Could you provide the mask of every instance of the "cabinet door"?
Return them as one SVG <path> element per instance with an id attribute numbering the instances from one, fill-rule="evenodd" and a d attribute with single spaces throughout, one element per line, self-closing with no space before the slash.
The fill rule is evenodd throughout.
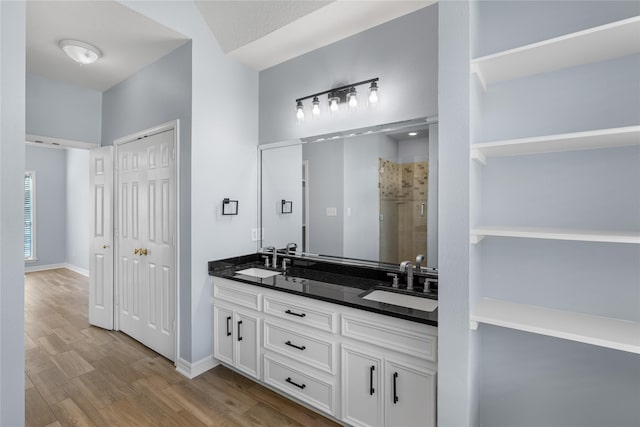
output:
<path id="1" fill-rule="evenodd" d="M 382 368 L 381 358 L 346 346 L 342 346 L 342 377 L 343 403 L 342 416 L 344 421 L 351 425 L 373 427 L 381 425 L 382 415 L 383 397 L 381 368 Z"/>
<path id="2" fill-rule="evenodd" d="M 239 312 L 235 313 L 234 329 L 235 337 L 234 336 L 235 346 L 235 364 L 236 368 L 259 380 L 259 353 L 260 349 L 259 338 L 259 319 L 255 316 Z"/>
<path id="3" fill-rule="evenodd" d="M 435 427 L 436 423 L 436 371 L 419 369 L 397 362 L 387 360 L 385 366 L 385 425 L 396 427 L 412 427 L 416 426 Z"/>
<path id="4" fill-rule="evenodd" d="M 233 311 L 226 308 L 214 305 L 214 357 L 219 360 L 233 366 Z"/>

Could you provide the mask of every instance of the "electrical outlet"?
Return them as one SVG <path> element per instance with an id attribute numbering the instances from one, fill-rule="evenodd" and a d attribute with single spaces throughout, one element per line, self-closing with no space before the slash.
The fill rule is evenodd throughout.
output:
<path id="1" fill-rule="evenodd" d="M 251 241 L 255 242 L 259 240 L 258 237 L 258 229 L 256 228 L 252 228 L 251 233 Z"/>

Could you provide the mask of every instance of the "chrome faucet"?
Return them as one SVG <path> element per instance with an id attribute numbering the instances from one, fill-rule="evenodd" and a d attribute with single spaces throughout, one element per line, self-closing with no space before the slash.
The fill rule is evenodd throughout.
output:
<path id="1" fill-rule="evenodd" d="M 406 271 L 407 277 L 407 290 L 413 290 L 413 266 L 411 262 L 409 261 L 403 261 L 400 265 L 399 269 L 401 273 L 405 273 Z"/>
<path id="2" fill-rule="evenodd" d="M 424 255 L 420 254 L 416 256 L 416 263 L 415 268 L 418 272 L 421 270 L 421 266 L 424 261 Z"/>
<path id="3" fill-rule="evenodd" d="M 267 252 L 272 251 L 272 266 L 273 264 L 274 268 L 277 268 L 277 249 L 273 246 L 270 246 L 262 248 L 262 251 L 265 253 L 269 253 Z"/>
<path id="4" fill-rule="evenodd" d="M 297 248 L 297 244 L 295 243 L 287 243 L 285 252 L 288 255 L 292 254 L 292 251 L 295 255 L 295 252 Z M 293 248 L 293 251 L 292 250 Z"/>

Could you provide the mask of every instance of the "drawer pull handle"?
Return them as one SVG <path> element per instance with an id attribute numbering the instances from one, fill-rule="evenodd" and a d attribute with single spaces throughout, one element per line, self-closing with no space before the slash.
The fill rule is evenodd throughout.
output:
<path id="1" fill-rule="evenodd" d="M 307 348 L 304 346 L 298 346 L 294 344 L 291 343 L 291 341 L 288 341 L 284 343 L 287 345 L 293 347 L 299 350 L 303 351 Z"/>
<path id="2" fill-rule="evenodd" d="M 232 318 L 230 317 L 232 316 L 228 316 L 226 320 L 227 321 L 227 325 L 226 336 L 228 336 L 232 335 L 230 323 Z"/>
<path id="3" fill-rule="evenodd" d="M 243 338 L 241 334 L 241 326 L 243 322 L 242 321 L 238 321 L 237 327 L 238 333 L 238 341 L 242 341 Z"/>
<path id="4" fill-rule="evenodd" d="M 288 377 L 285 381 L 301 389 L 307 388 L 305 384 L 298 384 L 293 381 L 292 381 L 290 377 Z"/>
<path id="5" fill-rule="evenodd" d="M 375 391 L 374 387 L 373 386 L 373 374 L 375 369 L 375 365 L 372 365 L 370 368 L 370 395 L 373 395 Z"/>
<path id="6" fill-rule="evenodd" d="M 304 317 L 307 315 L 304 313 L 296 313 L 291 311 L 291 310 L 288 309 L 284 312 L 287 314 L 300 317 Z"/>
<path id="7" fill-rule="evenodd" d="M 396 404 L 397 404 L 398 400 L 399 400 L 397 394 L 397 383 L 398 373 L 396 372 L 394 372 L 393 377 L 393 403 Z"/>

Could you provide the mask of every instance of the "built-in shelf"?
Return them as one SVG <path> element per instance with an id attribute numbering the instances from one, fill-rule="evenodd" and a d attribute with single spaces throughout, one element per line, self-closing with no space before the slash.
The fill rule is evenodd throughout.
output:
<path id="1" fill-rule="evenodd" d="M 506 140 L 475 144 L 471 146 L 471 157 L 485 164 L 488 157 L 495 157 L 558 152 L 640 145 L 640 125 L 580 132 L 551 135 L 536 137 Z"/>
<path id="2" fill-rule="evenodd" d="M 508 237 L 557 240 L 584 241 L 592 242 L 621 243 L 640 244 L 640 232 L 599 231 L 595 230 L 582 230 L 551 228 L 523 227 L 497 226 L 486 226 L 484 227 L 477 227 L 471 230 L 471 243 L 479 243 L 484 237 Z"/>
<path id="3" fill-rule="evenodd" d="M 640 354 L 640 323 L 636 322 L 560 310 L 530 305 L 520 304 L 482 297 L 476 304 L 471 316 L 471 329 L 477 329 L 479 323 L 483 323 L 555 337 Z"/>
<path id="4" fill-rule="evenodd" d="M 613 59 L 640 52 L 640 15 L 631 18 L 577 32 L 478 58 L 474 59 L 471 64 L 472 70 L 478 77 L 485 91 L 487 85 L 493 83 L 584 64 Z"/>

